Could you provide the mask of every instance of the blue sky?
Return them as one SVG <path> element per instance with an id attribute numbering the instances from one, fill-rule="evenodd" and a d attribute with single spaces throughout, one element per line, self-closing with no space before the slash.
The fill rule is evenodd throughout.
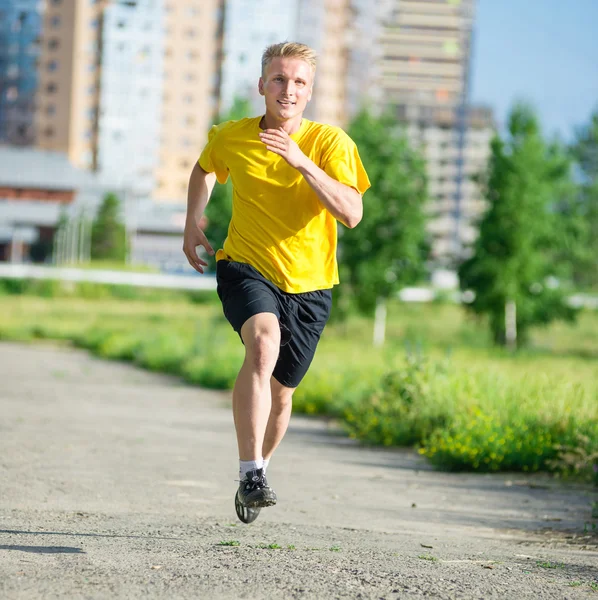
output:
<path id="1" fill-rule="evenodd" d="M 598 107 L 598 0 L 477 0 L 470 99 L 474 102 L 493 106 L 498 126 L 503 127 L 510 107 L 516 99 L 525 99 L 536 107 L 545 133 L 549 135 L 557 134 L 566 139 L 571 139 L 575 126 L 589 122 L 590 113 Z"/>

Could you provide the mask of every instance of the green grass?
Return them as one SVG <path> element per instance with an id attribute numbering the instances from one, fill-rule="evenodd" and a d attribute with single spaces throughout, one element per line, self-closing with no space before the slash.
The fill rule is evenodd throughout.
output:
<path id="1" fill-rule="evenodd" d="M 555 470 L 593 477 L 598 449 L 598 313 L 583 312 L 576 326 L 553 325 L 534 334 L 529 348 L 514 354 L 492 347 L 482 323 L 469 320 L 458 306 L 438 304 L 415 304 L 390 303 L 386 346 L 380 349 L 371 347 L 372 322 L 356 316 L 347 323 L 328 325 L 311 368 L 294 397 L 294 411 L 333 416 L 341 422 L 349 435 L 372 445 L 414 445 L 435 464 L 444 469 L 499 470 Z M 181 293 L 160 297 L 125 298 L 42 294 L 38 296 L 18 295 L 15 288 L 0 296 L 0 340 L 23 340 L 50 339 L 71 342 L 107 359 L 127 360 L 151 370 L 178 374 L 190 383 L 218 389 L 231 389 L 243 358 L 243 346 L 224 318 L 214 292 L 197 298 Z"/>
<path id="2" fill-rule="evenodd" d="M 554 563 L 547 561 L 539 561 L 536 563 L 538 567 L 549 569 L 555 569 L 559 568 L 560 569 L 564 568 L 564 564 L 560 563 Z"/>
<path id="3" fill-rule="evenodd" d="M 434 555 L 426 554 L 425 554 L 418 555 L 418 558 L 424 560 L 432 562 L 438 562 L 438 558 L 433 556 Z"/>
<path id="4" fill-rule="evenodd" d="M 240 542 L 236 540 L 230 540 L 226 541 L 220 541 L 218 544 L 218 545 L 223 546 L 227 546 L 236 547 L 240 546 Z"/>

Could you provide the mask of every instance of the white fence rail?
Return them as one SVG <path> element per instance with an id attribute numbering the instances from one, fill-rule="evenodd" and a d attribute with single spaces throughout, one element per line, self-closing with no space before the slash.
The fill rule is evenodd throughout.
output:
<path id="1" fill-rule="evenodd" d="M 216 278 L 211 275 L 172 275 L 156 273 L 145 273 L 121 271 L 85 269 L 18 264 L 0 263 L 0 278 L 29 279 L 45 279 L 78 282 L 86 281 L 95 283 L 129 285 L 141 287 L 194 290 L 216 290 Z M 428 288 L 420 288 L 412 287 L 401 290 L 398 297 L 405 302 L 429 302 L 435 299 L 435 291 Z M 576 307 L 583 307 L 598 310 L 598 297 L 585 294 L 577 294 L 568 298 L 569 305 Z M 460 294 L 455 291 L 454 298 L 455 303 L 460 301 Z"/>
<path id="2" fill-rule="evenodd" d="M 155 273 L 147 273 L 107 270 L 84 269 L 17 264 L 0 264 L 0 278 L 27 279 L 45 279 L 78 282 L 89 282 L 107 284 L 128 285 L 142 287 L 194 290 L 216 290 L 216 282 L 215 277 L 208 275 L 174 275 Z"/>

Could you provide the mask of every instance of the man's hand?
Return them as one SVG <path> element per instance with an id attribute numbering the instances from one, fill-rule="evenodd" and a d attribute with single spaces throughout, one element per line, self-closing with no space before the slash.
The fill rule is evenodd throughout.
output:
<path id="1" fill-rule="evenodd" d="M 277 129 L 267 129 L 259 134 L 261 141 L 265 143 L 267 149 L 283 157 L 291 167 L 298 169 L 304 162 L 306 157 L 295 141 L 291 139 L 287 133 L 281 128 Z"/>
<path id="2" fill-rule="evenodd" d="M 203 246 L 209 255 L 214 255 L 214 251 L 200 227 L 194 222 L 187 221 L 184 232 L 184 238 L 183 251 L 192 267 L 200 273 L 204 273 L 204 268 L 208 263 L 199 258 L 196 250 L 197 246 Z"/>

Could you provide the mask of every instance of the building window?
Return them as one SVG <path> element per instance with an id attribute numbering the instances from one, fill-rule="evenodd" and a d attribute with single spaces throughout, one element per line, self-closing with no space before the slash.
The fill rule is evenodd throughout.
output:
<path id="1" fill-rule="evenodd" d="M 186 31 L 186 37 L 191 38 L 195 38 L 196 36 L 196 30 L 193 28 L 191 28 Z"/>
<path id="2" fill-rule="evenodd" d="M 51 39 L 50 39 L 48 43 L 48 47 L 50 50 L 54 50 L 58 48 L 60 44 L 59 45 L 59 40 L 55 38 Z"/>
<path id="3" fill-rule="evenodd" d="M 99 19 L 97 18 L 93 19 L 92 19 L 90 23 L 90 27 L 93 29 L 97 29 L 99 26 Z"/>
<path id="4" fill-rule="evenodd" d="M 50 126 L 49 126 L 44 129 L 44 135 L 47 137 L 53 137 L 54 135 L 54 128 Z"/>
<path id="5" fill-rule="evenodd" d="M 62 0 L 52 0 L 52 5 L 55 5 L 56 6 L 61 4 L 62 2 Z"/>
<path id="6" fill-rule="evenodd" d="M 50 23 L 53 28 L 57 28 L 59 27 L 61 23 L 61 19 L 59 15 L 56 15 L 51 18 Z"/>
<path id="7" fill-rule="evenodd" d="M 54 60 L 52 60 L 47 64 L 47 68 L 49 72 L 53 72 L 57 70 L 58 68 L 58 62 Z"/>
<path id="8" fill-rule="evenodd" d="M 121 29 L 126 27 L 126 21 L 122 20 L 117 22 L 117 27 Z"/>
<path id="9" fill-rule="evenodd" d="M 198 57 L 198 52 L 194 50 L 189 50 L 187 53 L 187 59 L 191 61 L 195 61 Z"/>
<path id="10" fill-rule="evenodd" d="M 46 92 L 52 94 L 50 93 L 55 93 L 57 89 L 57 85 L 55 83 L 51 82 L 52 83 L 47 84 L 46 88 Z"/>
<path id="11" fill-rule="evenodd" d="M 52 116 L 55 115 L 56 111 L 56 106 L 53 104 L 49 104 L 46 108 L 46 113 L 48 116 Z"/>

